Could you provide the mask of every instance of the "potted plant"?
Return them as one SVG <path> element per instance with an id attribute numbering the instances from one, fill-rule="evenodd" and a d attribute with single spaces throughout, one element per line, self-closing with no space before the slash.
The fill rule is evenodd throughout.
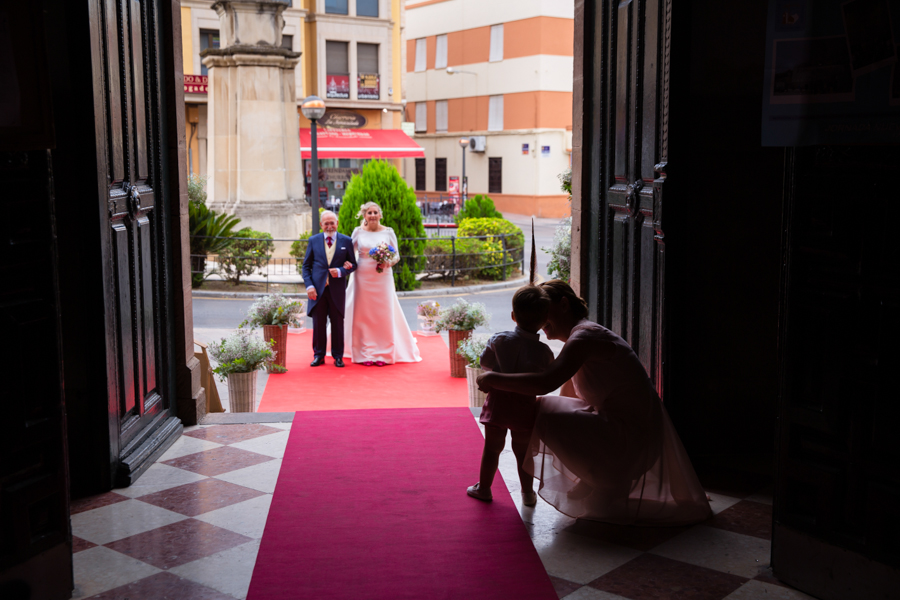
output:
<path id="1" fill-rule="evenodd" d="M 427 301 L 418 304 L 417 309 L 417 316 L 419 323 L 419 329 L 417 334 L 421 336 L 432 336 L 437 335 L 435 328 L 435 322 L 439 315 L 440 311 L 440 304 L 435 301 Z"/>
<path id="2" fill-rule="evenodd" d="M 268 366 L 276 356 L 272 348 L 272 343 L 253 336 L 250 330 L 240 329 L 231 335 L 209 346 L 210 355 L 219 363 L 213 370 L 223 381 L 228 381 L 229 401 L 232 412 L 256 412 L 256 393 L 257 371 Z"/>
<path id="3" fill-rule="evenodd" d="M 275 352 L 275 357 L 272 365 L 278 365 L 274 372 L 286 372 L 286 339 L 288 327 L 292 325 L 300 328 L 303 310 L 303 302 L 299 300 L 293 300 L 285 297 L 281 294 L 271 294 L 258 299 L 251 306 L 248 310 L 246 319 L 240 324 L 241 329 L 248 325 L 252 328 L 262 327 L 264 339 L 273 341 L 273 348 Z"/>
<path id="4" fill-rule="evenodd" d="M 476 327 L 487 325 L 490 317 L 483 303 L 470 303 L 460 297 L 454 304 L 441 310 L 435 324 L 436 332 L 448 331 L 449 341 L 451 372 L 452 377 L 465 377 L 465 359 L 460 355 L 456 351 L 460 342 L 469 337 Z"/>
<path id="5" fill-rule="evenodd" d="M 457 354 L 461 355 L 466 361 L 465 369 L 468 386 L 469 407 L 479 407 L 483 406 L 486 399 L 486 394 L 479 389 L 476 382 L 477 377 L 484 372 L 480 365 L 480 360 L 490 337 L 484 334 L 473 335 L 459 343 L 457 350 Z"/>

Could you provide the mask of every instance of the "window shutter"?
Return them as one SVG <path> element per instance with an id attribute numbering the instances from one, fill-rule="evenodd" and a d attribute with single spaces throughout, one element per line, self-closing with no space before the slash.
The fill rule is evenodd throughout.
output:
<path id="1" fill-rule="evenodd" d="M 416 112 L 415 121 L 415 132 L 423 132 L 427 131 L 427 106 L 425 102 L 420 102 L 415 105 Z"/>
<path id="2" fill-rule="evenodd" d="M 426 69 L 426 57 L 427 47 L 425 38 L 416 39 L 415 56 L 415 72 L 424 72 Z"/>
<path id="3" fill-rule="evenodd" d="M 446 132 L 448 127 L 448 101 L 446 100 L 436 101 L 436 132 Z"/>
<path id="4" fill-rule="evenodd" d="M 358 43 L 357 46 L 358 55 L 357 66 L 358 73 L 365 74 L 375 74 L 379 73 L 378 54 L 378 44 Z"/>
<path id="5" fill-rule="evenodd" d="M 349 74 L 348 48 L 348 42 L 332 41 L 326 41 L 326 68 L 327 74 L 345 75 Z"/>
<path id="6" fill-rule="evenodd" d="M 495 25 L 491 27 L 490 50 L 489 61 L 492 62 L 503 61 L 503 24 L 499 25 Z"/>
<path id="7" fill-rule="evenodd" d="M 488 131 L 499 131 L 503 130 L 504 113 L 503 112 L 503 95 L 491 96 L 489 99 Z"/>
<path id="8" fill-rule="evenodd" d="M 424 191 L 427 189 L 426 184 L 426 158 L 415 158 L 415 183 L 417 191 Z"/>
<path id="9" fill-rule="evenodd" d="M 436 38 L 436 46 L 435 69 L 445 69 L 447 66 L 447 35 L 438 35 Z"/>
<path id="10" fill-rule="evenodd" d="M 489 170 L 488 193 L 502 193 L 502 157 L 489 157 Z"/>

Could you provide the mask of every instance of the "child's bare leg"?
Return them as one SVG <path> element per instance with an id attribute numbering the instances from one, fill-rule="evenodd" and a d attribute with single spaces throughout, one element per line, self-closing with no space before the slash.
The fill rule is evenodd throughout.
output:
<path id="1" fill-rule="evenodd" d="M 480 490 L 490 490 L 499 462 L 499 456 L 505 446 L 506 429 L 495 426 L 489 424 L 485 424 L 485 443 L 482 457 L 479 478 Z"/>
<path id="2" fill-rule="evenodd" d="M 530 472 L 533 472 L 533 458 L 529 450 L 531 431 L 524 432 L 520 431 L 511 431 L 512 441 L 512 449 L 517 461 L 518 475 L 520 482 L 523 491 L 533 491 L 533 478 Z"/>

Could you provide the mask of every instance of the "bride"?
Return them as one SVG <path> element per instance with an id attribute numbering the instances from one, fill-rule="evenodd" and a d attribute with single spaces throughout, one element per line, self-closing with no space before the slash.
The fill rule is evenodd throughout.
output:
<path id="1" fill-rule="evenodd" d="M 381 225 L 382 211 L 377 203 L 366 202 L 356 216 L 362 218 L 361 226 L 354 229 L 351 236 L 355 248 L 358 252 L 358 267 L 352 277 L 348 288 L 345 312 L 345 348 L 350 349 L 352 361 L 357 364 L 382 366 L 400 362 L 421 362 L 417 345 L 401 308 L 395 289 L 392 268 L 400 260 L 398 240 L 392 228 Z M 369 256 L 369 250 L 385 241 L 397 250 L 392 261 L 384 265 L 382 273 L 377 271 L 378 263 Z"/>

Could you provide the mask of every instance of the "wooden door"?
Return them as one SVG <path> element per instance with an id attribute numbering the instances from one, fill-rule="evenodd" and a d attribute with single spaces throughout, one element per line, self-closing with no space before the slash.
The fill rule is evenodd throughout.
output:
<path id="1" fill-rule="evenodd" d="M 128 485 L 150 464 L 156 438 L 169 435 L 178 425 L 172 414 L 166 364 L 162 299 L 166 287 L 161 184 L 162 155 L 161 144 L 160 45 L 157 2 L 133 0 L 103 0 L 95 5 L 94 38 L 95 105 L 98 119 L 98 162 L 100 166 L 101 212 L 106 223 L 104 244 L 106 279 L 105 293 L 109 416 L 113 451 L 118 456 L 115 478 L 118 485 Z"/>
<path id="2" fill-rule="evenodd" d="M 900 214 L 894 182 L 900 173 L 900 153 L 896 147 L 797 147 L 788 151 L 786 202 L 781 340 L 781 384 L 772 563 L 775 574 L 781 579 L 819 598 L 900 598 L 900 451 L 896 442 L 900 415 L 895 379 L 900 370 L 900 253 L 892 235 Z"/>
<path id="3" fill-rule="evenodd" d="M 641 359 L 662 398 L 664 394 L 663 384 L 665 237 L 663 226 L 663 199 L 668 151 L 668 65 L 670 50 L 671 0 L 634 0 L 615 3 L 598 3 L 590 8 L 595 23 L 592 56 L 585 55 L 585 90 L 590 88 L 595 110 L 585 117 L 584 136 L 593 135 L 590 164 L 583 166 L 584 190 L 597 196 L 595 235 L 599 242 L 596 283 L 587 285 L 582 291 L 596 311 L 596 319 L 625 338 Z"/>

